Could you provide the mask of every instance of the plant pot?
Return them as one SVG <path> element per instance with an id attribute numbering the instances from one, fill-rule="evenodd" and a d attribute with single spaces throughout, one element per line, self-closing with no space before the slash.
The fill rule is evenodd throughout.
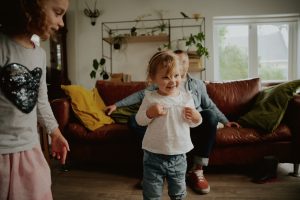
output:
<path id="1" fill-rule="evenodd" d="M 137 36 L 137 34 L 136 29 L 137 31 L 136 27 L 132 27 L 130 31 L 132 37 L 133 36 Z"/>
<path id="2" fill-rule="evenodd" d="M 137 32 L 131 32 L 131 36 L 137 36 Z"/>
<path id="3" fill-rule="evenodd" d="M 113 45 L 114 49 L 119 50 L 121 48 L 121 44 L 119 43 L 114 43 Z"/>
<path id="4" fill-rule="evenodd" d="M 197 51 L 197 47 L 194 45 L 192 45 L 188 47 L 188 51 L 191 52 L 196 52 Z"/>
<path id="5" fill-rule="evenodd" d="M 189 58 L 189 72 L 200 72 L 204 70 L 205 70 L 205 65 L 203 57 L 202 56 L 199 58 L 200 57 L 196 58 Z"/>
<path id="6" fill-rule="evenodd" d="M 188 47 L 187 45 L 186 47 L 186 40 L 182 39 L 178 39 L 180 40 L 177 40 L 177 44 L 176 47 L 178 50 L 187 51 Z"/>

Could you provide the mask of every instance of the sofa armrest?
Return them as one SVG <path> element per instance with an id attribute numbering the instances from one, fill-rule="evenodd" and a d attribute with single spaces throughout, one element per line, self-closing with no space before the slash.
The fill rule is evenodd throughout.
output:
<path id="1" fill-rule="evenodd" d="M 300 132 L 300 125 L 299 121 L 300 117 L 300 95 L 295 95 L 290 101 L 284 117 L 284 122 L 292 129 L 293 135 L 296 132 Z M 296 134 L 300 135 L 300 133 L 296 133 Z"/>
<path id="2" fill-rule="evenodd" d="M 284 118 L 284 123 L 285 123 L 290 127 L 293 137 L 293 153 L 294 151 L 295 153 L 294 157 L 296 162 L 300 163 L 300 154 L 296 152 L 300 152 L 300 126 L 299 122 L 300 116 L 300 95 L 298 94 L 297 93 L 290 101 L 286 112 Z"/>
<path id="3" fill-rule="evenodd" d="M 50 102 L 51 107 L 55 117 L 59 125 L 59 129 L 61 130 L 62 134 L 66 135 L 64 133 L 64 131 L 66 126 L 69 122 L 70 118 L 70 99 L 68 98 L 61 98 L 59 99 L 55 99 Z"/>

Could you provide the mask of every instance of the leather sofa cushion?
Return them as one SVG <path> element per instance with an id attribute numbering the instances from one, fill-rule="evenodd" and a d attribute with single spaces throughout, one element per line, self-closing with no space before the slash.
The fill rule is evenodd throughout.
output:
<path id="1" fill-rule="evenodd" d="M 206 85 L 208 94 L 213 101 L 217 106 L 226 116 L 230 121 L 235 121 L 241 116 L 247 112 L 252 106 L 254 102 L 255 96 L 258 95 L 260 88 L 260 78 L 254 78 L 252 79 L 248 79 L 235 81 L 225 82 L 210 82 Z"/>
<path id="2" fill-rule="evenodd" d="M 111 105 L 135 92 L 146 88 L 148 83 L 144 82 L 118 82 L 108 81 L 98 80 L 96 83 L 96 88 L 97 88 L 100 95 L 104 101 L 106 105 Z"/>
<path id="3" fill-rule="evenodd" d="M 252 128 L 236 128 L 228 127 L 222 128 L 217 130 L 216 145 L 219 146 L 241 145 L 250 144 L 261 143 L 272 142 L 281 141 L 279 142 L 285 141 L 289 142 L 292 138 L 292 136 L 291 131 L 287 125 L 281 124 L 280 126 L 271 133 L 267 133 L 267 134 L 261 130 L 256 129 Z"/>
<path id="4" fill-rule="evenodd" d="M 136 138 L 136 135 L 130 130 L 126 124 L 112 124 L 105 126 L 99 128 L 94 131 L 89 131 L 82 125 L 78 123 L 70 123 L 67 128 L 67 132 L 71 135 L 72 140 L 77 140 L 77 141 L 85 143 L 85 142 L 89 142 L 93 143 L 94 142 L 98 143 L 105 142 L 103 143 L 112 142 L 118 142 L 133 141 L 135 140 L 132 138 Z"/>

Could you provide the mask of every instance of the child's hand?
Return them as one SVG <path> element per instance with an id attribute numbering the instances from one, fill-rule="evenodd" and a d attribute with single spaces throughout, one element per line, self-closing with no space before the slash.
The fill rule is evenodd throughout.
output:
<path id="1" fill-rule="evenodd" d="M 189 107 L 184 107 L 183 111 L 184 117 L 186 120 L 191 121 L 194 123 L 199 123 L 199 121 L 202 121 L 202 118 L 200 114 L 196 109 Z"/>
<path id="2" fill-rule="evenodd" d="M 241 127 L 240 124 L 239 124 L 236 122 L 228 122 L 224 125 L 227 127 L 233 127 L 240 128 Z"/>
<path id="3" fill-rule="evenodd" d="M 154 118 L 165 115 L 167 114 L 167 110 L 166 109 L 163 105 L 159 104 L 155 104 L 151 106 L 150 106 L 146 112 L 147 117 L 151 119 Z"/>
<path id="4" fill-rule="evenodd" d="M 70 151 L 69 146 L 67 141 L 63 136 L 58 128 L 51 134 L 51 142 L 52 156 L 58 158 L 56 159 L 60 160 L 61 164 L 65 164 L 66 157 L 67 155 L 67 151 Z"/>
<path id="5" fill-rule="evenodd" d="M 106 111 L 107 115 L 111 115 L 111 113 L 117 109 L 117 107 L 114 103 L 113 105 L 110 105 L 105 108 L 105 113 Z"/>

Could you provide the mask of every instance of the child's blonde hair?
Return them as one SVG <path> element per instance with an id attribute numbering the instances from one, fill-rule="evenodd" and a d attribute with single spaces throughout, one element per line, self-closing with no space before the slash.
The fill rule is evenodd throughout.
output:
<path id="1" fill-rule="evenodd" d="M 155 77 L 155 76 L 160 69 L 167 69 L 167 74 L 169 74 L 178 66 L 178 62 L 177 55 L 173 52 L 169 50 L 165 50 L 167 51 L 161 51 L 154 54 L 151 58 L 148 65 L 147 74 L 147 79 L 150 83 Z"/>

